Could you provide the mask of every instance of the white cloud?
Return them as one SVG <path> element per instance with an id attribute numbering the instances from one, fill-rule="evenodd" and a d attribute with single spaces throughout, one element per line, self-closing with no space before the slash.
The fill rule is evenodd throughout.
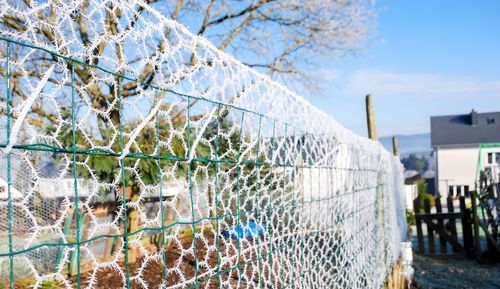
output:
<path id="1" fill-rule="evenodd" d="M 485 81 L 475 77 L 451 76 L 436 74 L 414 74 L 410 73 L 406 74 L 388 72 L 376 70 L 358 70 L 348 77 L 347 81 L 342 89 L 350 93 L 358 95 L 363 95 L 367 93 L 373 93 L 380 97 L 389 96 L 406 97 L 404 96 L 421 97 L 489 97 L 500 96 L 500 81 Z"/>

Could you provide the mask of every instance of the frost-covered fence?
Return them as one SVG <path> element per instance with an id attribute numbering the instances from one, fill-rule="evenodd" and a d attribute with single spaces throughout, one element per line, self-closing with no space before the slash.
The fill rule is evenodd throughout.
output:
<path id="1" fill-rule="evenodd" d="M 2 13 L 14 22 L 1 30 L 0 128 L 0 285 L 20 286 L 21 279 L 39 288 L 54 283 L 66 288 L 249 288 L 379 288 L 399 255 L 400 241 L 404 239 L 406 227 L 400 162 L 377 143 L 356 135 L 337 124 L 333 118 L 290 91 L 230 57 L 141 1 L 125 4 L 114 0 L 110 6 L 96 1 L 38 4 L 28 7 L 1 1 Z M 22 30 L 14 27 L 22 22 Z"/>

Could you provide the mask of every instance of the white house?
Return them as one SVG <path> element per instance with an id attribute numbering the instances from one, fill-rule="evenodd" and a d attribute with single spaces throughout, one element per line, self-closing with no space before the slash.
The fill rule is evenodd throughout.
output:
<path id="1" fill-rule="evenodd" d="M 436 195 L 441 196 L 442 201 L 448 196 L 469 196 L 468 192 L 474 190 L 476 172 L 478 164 L 479 150 L 479 144 L 500 144 L 500 112 L 484 113 L 478 113 L 473 109 L 470 114 L 457 115 L 437 116 L 431 117 L 431 145 L 434 151 L 434 155 L 436 166 L 436 174 L 435 179 Z M 481 155 L 481 169 L 487 166 L 498 165 L 500 161 L 500 146 L 483 148 Z"/>

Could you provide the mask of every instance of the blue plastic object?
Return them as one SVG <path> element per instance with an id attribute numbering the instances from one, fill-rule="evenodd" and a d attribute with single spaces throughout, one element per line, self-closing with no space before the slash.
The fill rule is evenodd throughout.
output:
<path id="1" fill-rule="evenodd" d="M 235 225 L 229 228 L 229 230 L 225 231 L 222 233 L 225 237 L 229 237 L 234 239 L 241 238 L 247 238 L 252 236 L 259 235 L 263 234 L 266 230 L 265 223 L 246 222 L 239 225 Z"/>

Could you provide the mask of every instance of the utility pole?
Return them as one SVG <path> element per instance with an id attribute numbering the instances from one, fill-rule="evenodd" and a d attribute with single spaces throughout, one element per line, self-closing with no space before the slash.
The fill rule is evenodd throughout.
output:
<path id="1" fill-rule="evenodd" d="M 378 141 L 377 133 L 376 128 L 375 114 L 374 107 L 373 96 L 372 94 L 368 94 L 367 96 L 366 94 L 366 110 L 367 120 L 368 132 L 368 136 L 371 140 Z"/>

